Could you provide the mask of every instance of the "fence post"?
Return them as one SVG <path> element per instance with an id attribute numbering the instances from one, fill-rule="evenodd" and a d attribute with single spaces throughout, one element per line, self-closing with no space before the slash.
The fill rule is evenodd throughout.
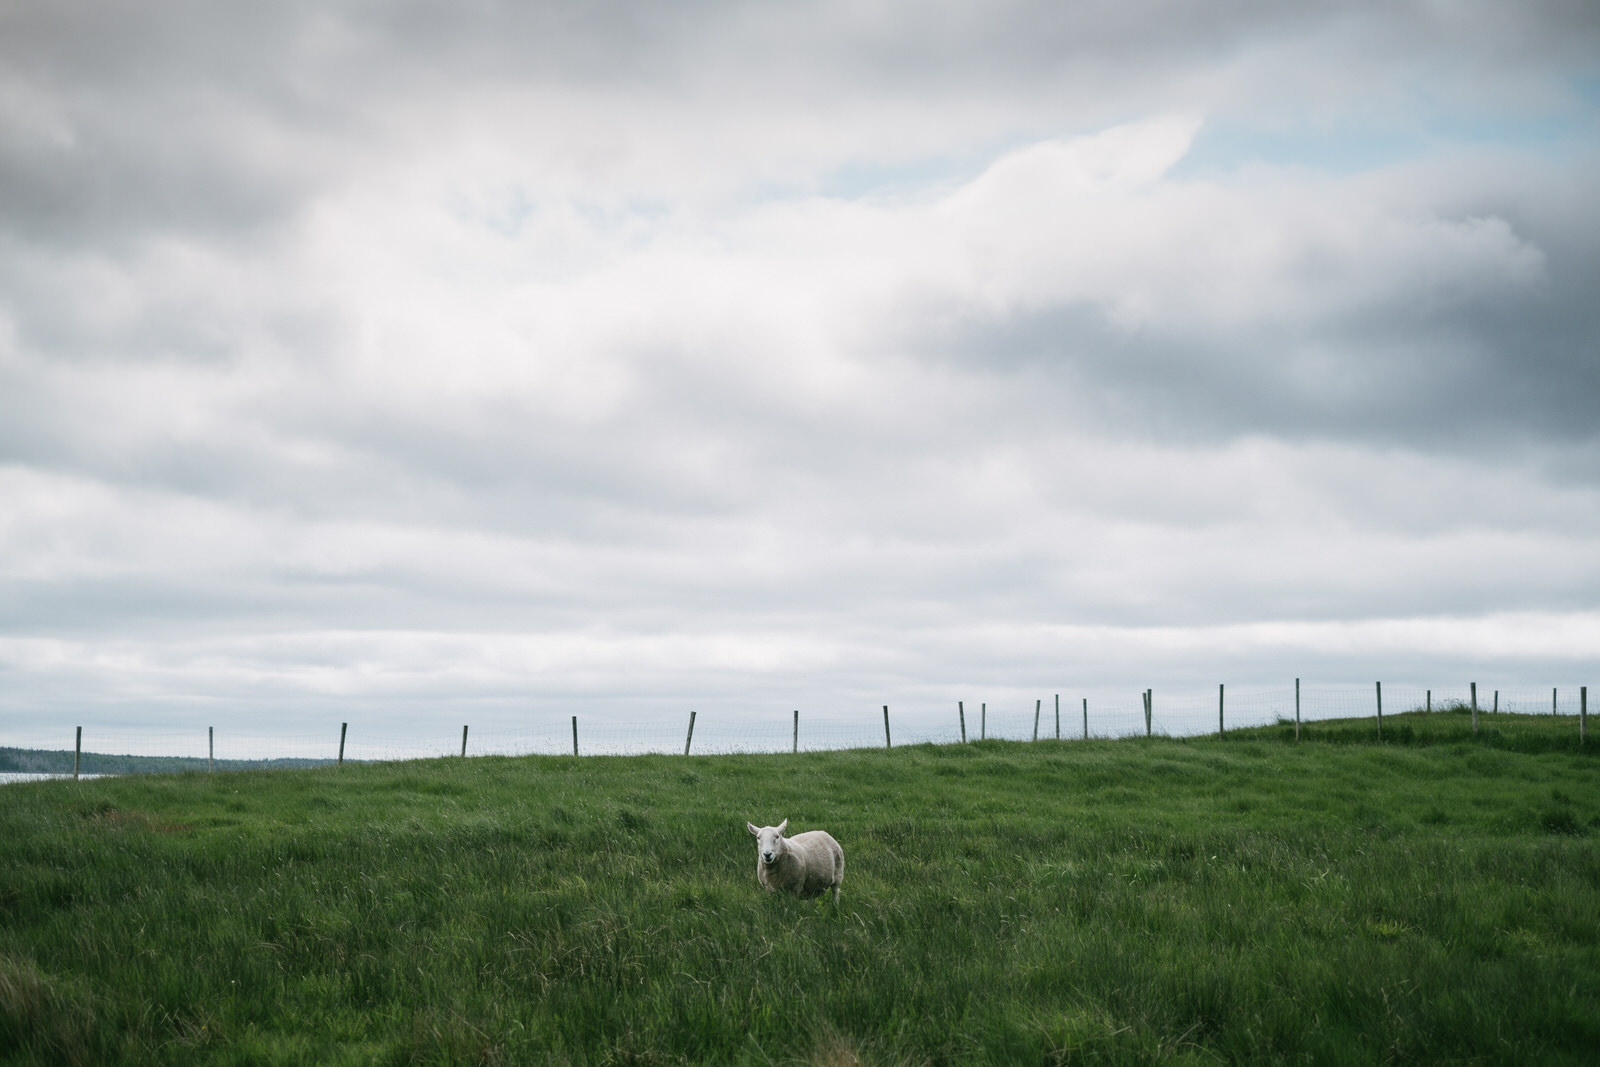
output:
<path id="1" fill-rule="evenodd" d="M 574 714 L 571 719 L 573 742 L 573 753 L 576 758 L 579 754 L 577 722 L 577 718 Z"/>
<path id="2" fill-rule="evenodd" d="M 1040 719 L 1042 703 L 1042 699 L 1036 699 L 1036 709 L 1035 720 L 1033 730 L 1033 736 L 1032 740 L 1036 742 L 1038 738 L 1038 731 Z"/>
<path id="3" fill-rule="evenodd" d="M 345 745 L 348 723 L 344 722 L 341 726 L 340 740 L 338 754 L 338 765 L 342 767 L 344 757 Z"/>
<path id="4" fill-rule="evenodd" d="M 468 725 L 464 724 L 463 728 L 461 748 L 461 757 L 465 758 L 466 754 L 468 735 Z"/>
<path id="5" fill-rule="evenodd" d="M 1472 725 L 1474 735 L 1478 734 L 1478 715 L 1477 692 L 1477 684 L 1474 682 L 1470 683 L 1471 691 L 1471 703 Z"/>
<path id="6" fill-rule="evenodd" d="M 1295 684 L 1295 709 L 1296 741 L 1300 741 L 1301 722 L 1300 679 L 1296 677 Z"/>
<path id="7" fill-rule="evenodd" d="M 208 727 L 208 772 L 214 773 L 214 727 Z"/>
<path id="8" fill-rule="evenodd" d="M 1580 687 L 1580 745 L 1584 744 L 1586 740 L 1587 700 L 1587 687 Z"/>
<path id="9" fill-rule="evenodd" d="M 958 700 L 958 714 L 960 721 L 961 740 L 964 745 L 966 742 L 966 733 L 964 717 L 964 703 Z"/>
<path id="10" fill-rule="evenodd" d="M 1224 684 L 1219 683 L 1219 739 L 1225 735 L 1224 704 Z"/>
<path id="11" fill-rule="evenodd" d="M 1060 731 L 1060 697 L 1058 692 L 1055 696 L 1055 739 L 1059 741 L 1061 736 Z"/>
<path id="12" fill-rule="evenodd" d="M 1552 716 L 1557 716 L 1557 688 L 1552 688 Z"/>
<path id="13" fill-rule="evenodd" d="M 1426 691 L 1426 698 L 1425 711 L 1431 714 L 1431 689 Z"/>
<path id="14" fill-rule="evenodd" d="M 75 751 L 74 764 L 74 772 L 73 776 L 75 781 L 79 780 L 80 772 L 82 726 L 77 726 L 76 731 Z"/>
<path id="15" fill-rule="evenodd" d="M 798 748 L 798 720 L 799 712 L 795 708 L 793 716 L 793 747 L 792 751 L 797 754 Z"/>
<path id="16" fill-rule="evenodd" d="M 1498 714 L 1498 690 L 1495 690 L 1493 696 L 1493 701 L 1492 714 Z"/>
<path id="17" fill-rule="evenodd" d="M 892 748 L 892 743 L 890 733 L 890 726 L 889 722 L 888 705 L 883 705 L 883 713 L 886 743 L 886 748 Z"/>
<path id="18" fill-rule="evenodd" d="M 1147 737 L 1152 736 L 1153 689 L 1147 689 L 1143 695 L 1144 715 L 1146 722 L 1146 733 Z"/>
<path id="19" fill-rule="evenodd" d="M 982 702 L 980 708 L 980 740 L 986 740 L 986 702 Z"/>
<path id="20" fill-rule="evenodd" d="M 691 710 L 684 752 L 685 757 L 689 755 L 696 714 L 695 710 Z"/>
<path id="21" fill-rule="evenodd" d="M 1087 740 L 1089 736 L 1088 725 L 1088 718 L 1087 699 L 1086 697 L 1082 699 L 1083 729 L 1083 739 Z"/>
<path id="22" fill-rule="evenodd" d="M 1377 730 L 1380 741 L 1382 736 L 1382 710 L 1381 687 L 1381 681 L 1375 683 L 1376 687 L 1377 725 Z"/>

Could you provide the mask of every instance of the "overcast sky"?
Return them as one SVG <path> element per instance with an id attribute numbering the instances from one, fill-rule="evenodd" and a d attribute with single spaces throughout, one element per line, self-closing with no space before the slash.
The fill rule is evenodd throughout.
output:
<path id="1" fill-rule="evenodd" d="M 1500 680 L 1536 687 L 1600 682 L 1600 9 L 1572 2 L 900 3 L 140 3 L 0 0 L 0 722 L 401 721 L 461 707 L 486 725 L 544 711 L 921 707 L 1025 693 L 1265 681 Z"/>

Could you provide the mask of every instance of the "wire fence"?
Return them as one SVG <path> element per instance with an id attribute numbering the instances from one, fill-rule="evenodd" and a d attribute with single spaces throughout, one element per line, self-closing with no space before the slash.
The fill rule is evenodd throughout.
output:
<path id="1" fill-rule="evenodd" d="M 313 734 L 210 727 L 179 732 L 97 726 L 61 738 L 72 747 L 0 747 L 0 782 L 46 777 L 302 766 L 463 756 L 707 754 L 806 752 L 995 740 L 1032 741 L 1151 736 L 1184 737 L 1281 722 L 1314 722 L 1476 706 L 1481 714 L 1545 714 L 1576 717 L 1578 734 L 1586 730 L 1587 686 L 1482 690 L 1470 683 L 1456 687 L 1303 685 L 1291 685 L 1096 694 L 1085 696 L 1052 693 L 1027 702 L 950 701 L 948 709 L 880 707 L 866 713 L 788 711 L 705 714 L 686 711 L 680 719 L 548 715 L 520 727 L 474 730 L 470 724 L 440 724 L 436 731 L 414 725 L 393 733 L 339 722 Z"/>

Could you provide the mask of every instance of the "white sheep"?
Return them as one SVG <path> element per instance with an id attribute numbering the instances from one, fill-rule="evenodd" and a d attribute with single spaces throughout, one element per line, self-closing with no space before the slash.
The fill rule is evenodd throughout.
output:
<path id="1" fill-rule="evenodd" d="M 748 831 L 758 839 L 757 879 L 768 892 L 788 891 L 803 897 L 817 896 L 832 888 L 835 902 L 839 900 L 844 868 L 843 851 L 838 842 L 824 830 L 809 831 L 787 839 L 782 836 L 789 822 L 786 818 L 780 825 L 759 828 L 747 822 Z"/>

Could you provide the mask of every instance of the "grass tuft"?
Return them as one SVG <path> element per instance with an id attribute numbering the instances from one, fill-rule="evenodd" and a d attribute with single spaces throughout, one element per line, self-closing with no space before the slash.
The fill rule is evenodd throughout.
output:
<path id="1" fill-rule="evenodd" d="M 0 1055 L 51 1063 L 88 1064 L 93 1062 L 90 1037 L 95 1025 L 91 1002 L 83 993 L 43 973 L 30 963 L 13 957 L 0 955 Z"/>

